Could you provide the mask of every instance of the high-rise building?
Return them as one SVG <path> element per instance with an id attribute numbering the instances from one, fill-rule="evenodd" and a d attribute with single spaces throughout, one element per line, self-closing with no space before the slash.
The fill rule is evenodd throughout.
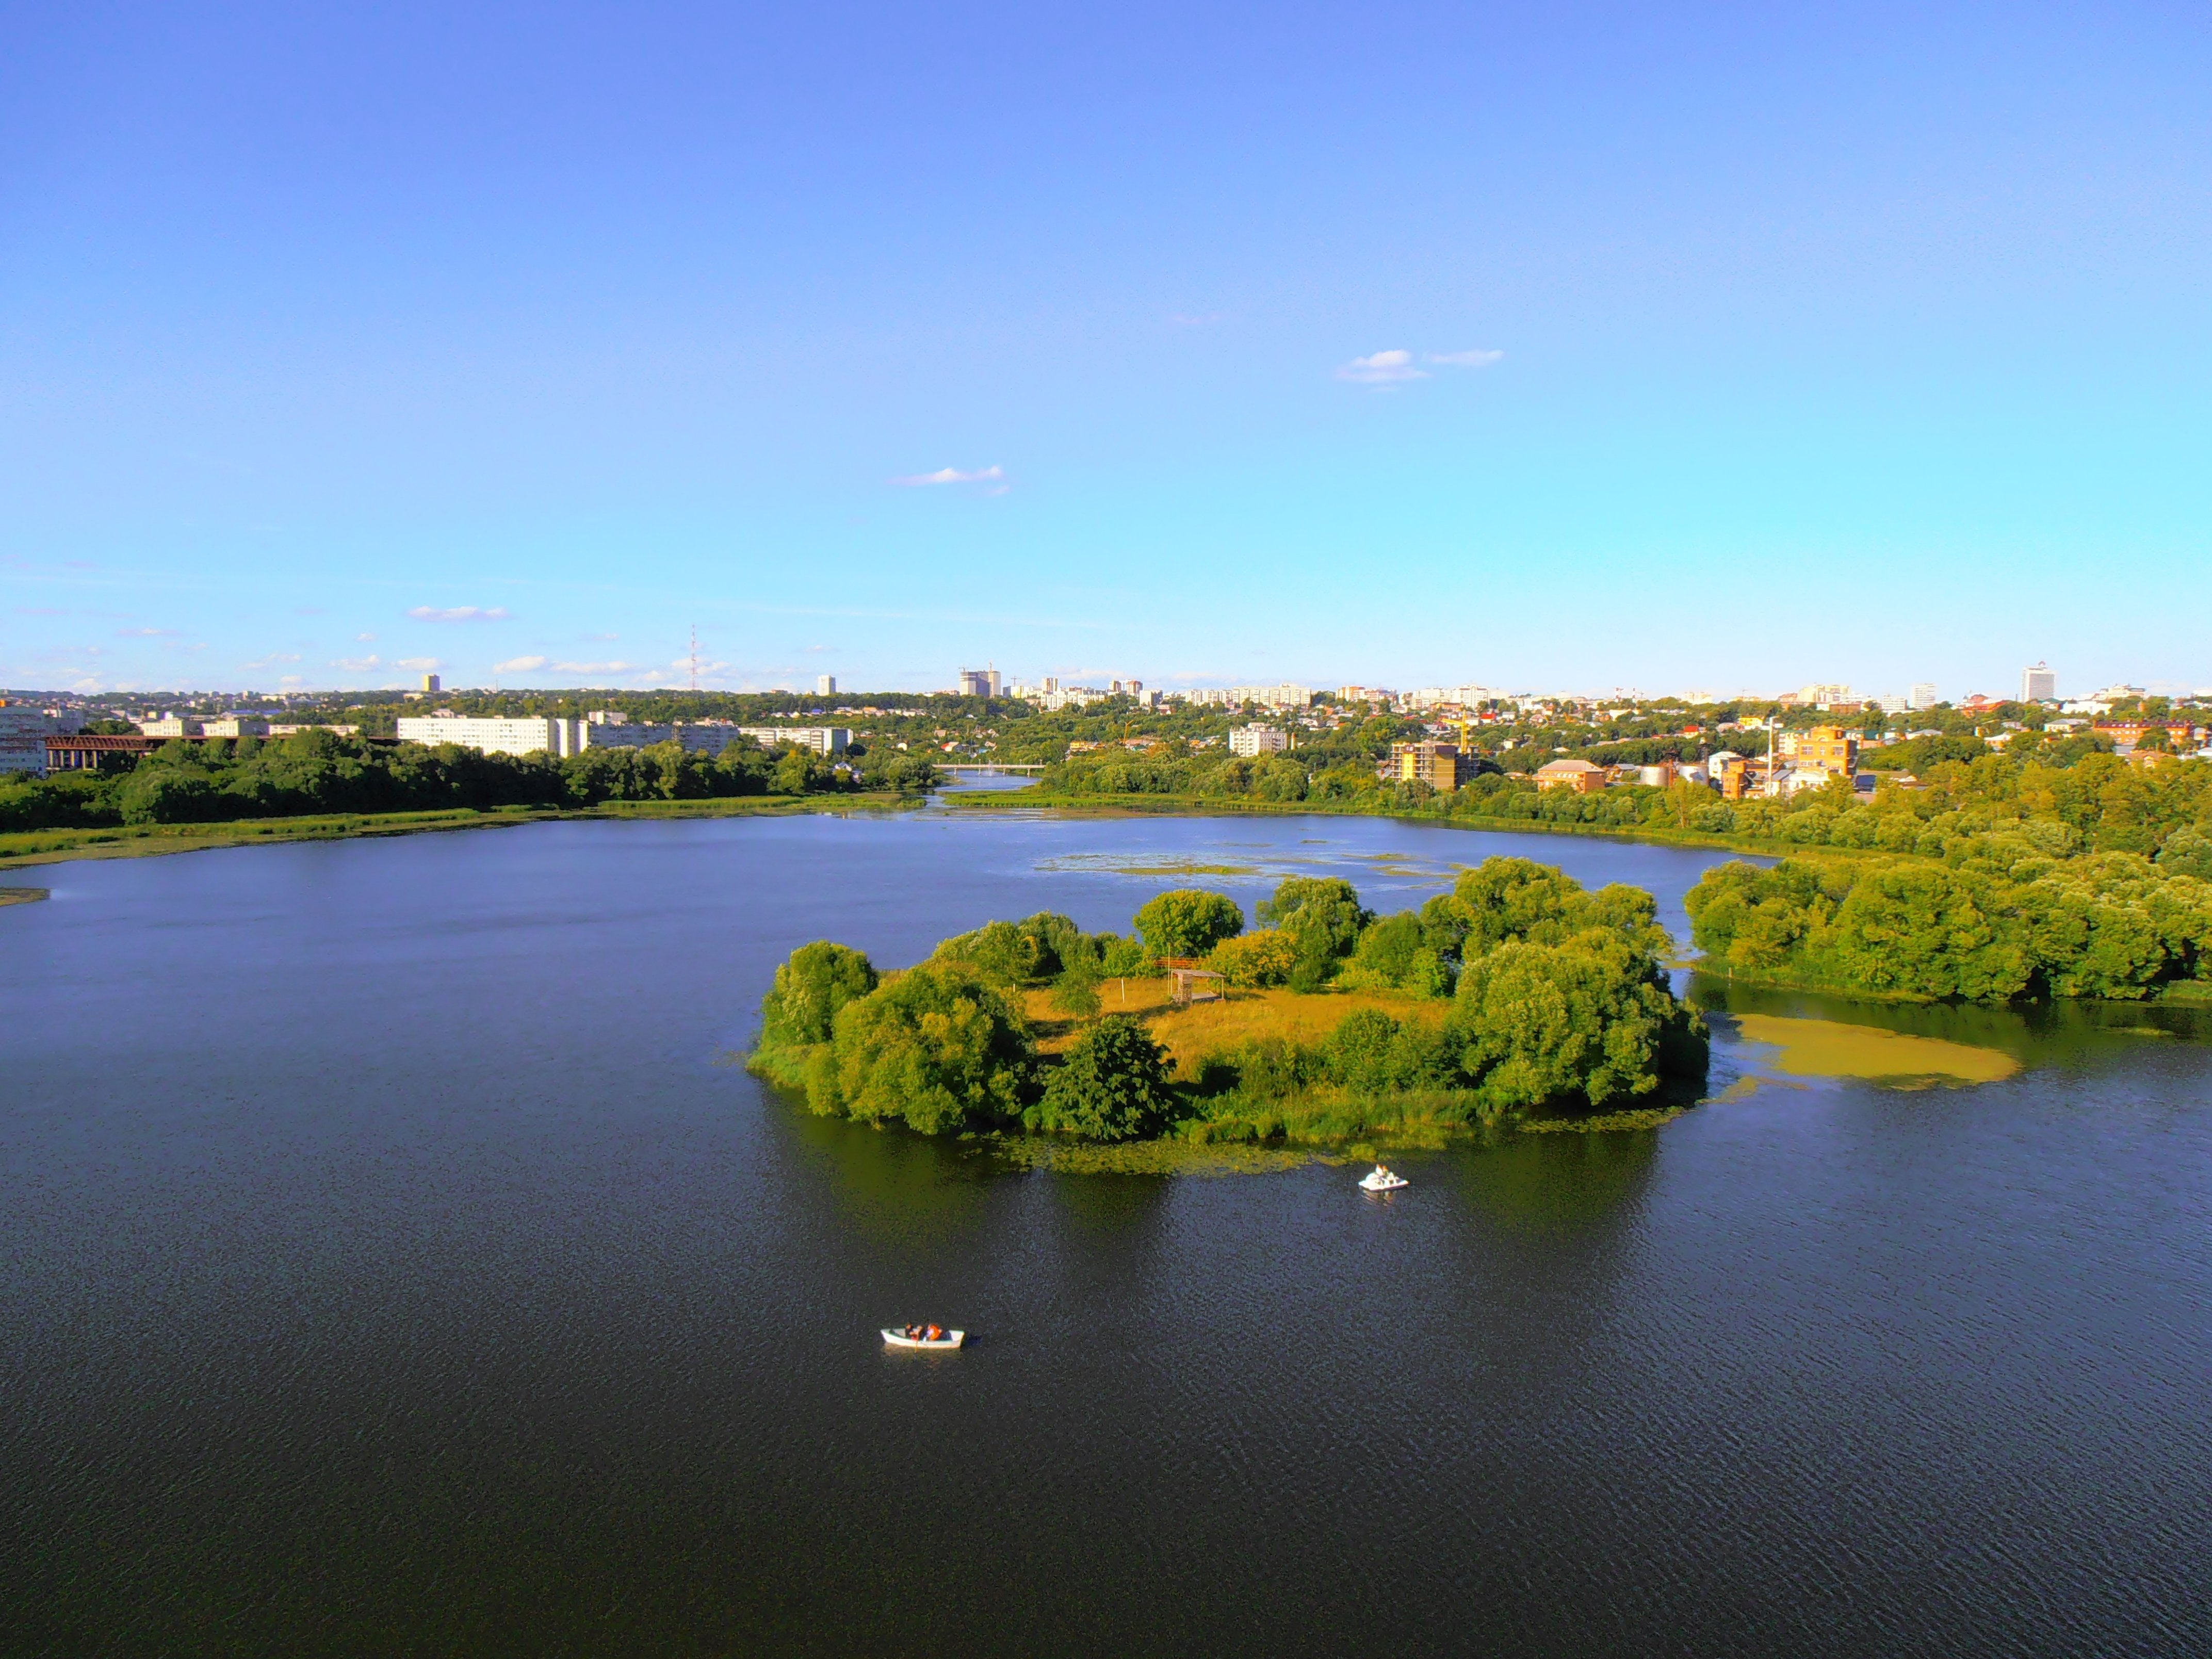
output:
<path id="1" fill-rule="evenodd" d="M 837 689 L 835 675 L 824 674 L 817 677 L 817 694 L 822 696 L 836 695 Z"/>
<path id="2" fill-rule="evenodd" d="M 2021 702 L 2045 702 L 2057 699 L 2056 672 L 2049 668 L 2046 663 L 2039 661 L 2036 665 L 2022 669 L 2021 698 Z"/>
<path id="3" fill-rule="evenodd" d="M 442 690 L 441 677 L 434 672 L 423 675 L 421 684 L 421 690 L 427 695 L 435 695 Z"/>
<path id="4" fill-rule="evenodd" d="M 1001 675 L 994 667 L 982 671 L 960 669 L 956 689 L 957 695 L 994 698 L 1002 696 Z"/>
<path id="5" fill-rule="evenodd" d="M 1934 683 L 1917 683 L 1911 687 L 1906 699 L 1909 710 L 1917 711 L 1935 707 L 1938 701 L 1937 688 Z"/>

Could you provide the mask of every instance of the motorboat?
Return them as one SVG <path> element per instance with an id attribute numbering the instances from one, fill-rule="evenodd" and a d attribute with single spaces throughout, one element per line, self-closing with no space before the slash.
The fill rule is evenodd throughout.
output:
<path id="1" fill-rule="evenodd" d="M 1363 1189 L 1370 1193 L 1389 1192 L 1410 1186 L 1409 1181 L 1390 1170 L 1387 1166 L 1378 1164 L 1373 1170 L 1361 1179 L 1358 1184 Z"/>
<path id="2" fill-rule="evenodd" d="M 931 1328 L 919 1326 L 913 1328 L 925 1334 L 909 1335 L 902 1328 L 883 1328 L 881 1334 L 886 1346 L 893 1349 L 927 1350 L 959 1349 L 964 1342 L 965 1331 L 957 1329 L 940 1329 L 934 1338 L 925 1334 Z"/>

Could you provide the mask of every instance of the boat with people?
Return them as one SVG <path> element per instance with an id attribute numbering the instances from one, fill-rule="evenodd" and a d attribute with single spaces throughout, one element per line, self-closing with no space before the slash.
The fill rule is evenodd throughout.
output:
<path id="1" fill-rule="evenodd" d="M 1390 1170 L 1387 1166 L 1378 1163 L 1374 1170 L 1361 1179 L 1358 1184 L 1362 1188 L 1370 1193 L 1394 1191 L 1411 1185 L 1407 1179 Z"/>
<path id="2" fill-rule="evenodd" d="M 959 1329 L 947 1329 L 934 1324 L 912 1324 L 899 1328 L 884 1328 L 881 1332 L 884 1341 L 890 1348 L 921 1350 L 959 1349 L 963 1344 L 966 1333 Z"/>

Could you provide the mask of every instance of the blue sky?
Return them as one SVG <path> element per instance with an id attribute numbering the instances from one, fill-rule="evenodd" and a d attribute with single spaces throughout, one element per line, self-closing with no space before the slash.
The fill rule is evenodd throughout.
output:
<path id="1" fill-rule="evenodd" d="M 984 6 L 0 6 L 0 684 L 107 689 L 402 684 L 432 663 L 454 684 L 676 684 L 696 625 L 708 684 L 930 689 L 986 660 L 1018 675 L 1722 690 L 1825 680 L 1998 691 L 2044 657 L 2074 691 L 2109 681 L 2212 685 L 2203 616 L 2212 595 L 2212 23 L 2200 7 Z"/>

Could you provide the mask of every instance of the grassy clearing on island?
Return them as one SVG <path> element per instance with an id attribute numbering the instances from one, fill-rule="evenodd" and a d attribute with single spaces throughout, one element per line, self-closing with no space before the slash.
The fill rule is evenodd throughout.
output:
<path id="1" fill-rule="evenodd" d="M 1097 986 L 1102 1013 L 1133 1016 L 1167 1052 L 1170 1066 L 1182 1081 L 1194 1081 L 1194 1066 L 1207 1054 L 1255 1041 L 1315 1045 L 1325 1041 L 1348 1015 L 1364 1009 L 1381 1010 L 1402 1021 L 1411 1019 L 1432 1026 L 1441 1024 L 1450 1006 L 1443 1000 L 1369 990 L 1328 989 L 1306 994 L 1283 988 L 1229 989 L 1184 1008 L 1174 1006 L 1171 982 L 1164 978 L 1107 979 Z M 1048 988 L 1023 992 L 1023 1011 L 1042 1054 L 1063 1053 L 1086 1024 L 1054 1012 Z"/>
<path id="2" fill-rule="evenodd" d="M 2020 1060 L 1997 1050 L 1870 1027 L 1818 1019 L 1747 1014 L 1736 1017 L 1745 1039 L 1778 1048 L 1775 1068 L 1792 1076 L 1875 1080 L 1897 1085 L 1975 1085 L 2008 1079 L 2021 1069 Z"/>
<path id="3" fill-rule="evenodd" d="M 50 898 L 50 890 L 45 888 L 0 886 L 0 906 L 33 902 Z"/>

